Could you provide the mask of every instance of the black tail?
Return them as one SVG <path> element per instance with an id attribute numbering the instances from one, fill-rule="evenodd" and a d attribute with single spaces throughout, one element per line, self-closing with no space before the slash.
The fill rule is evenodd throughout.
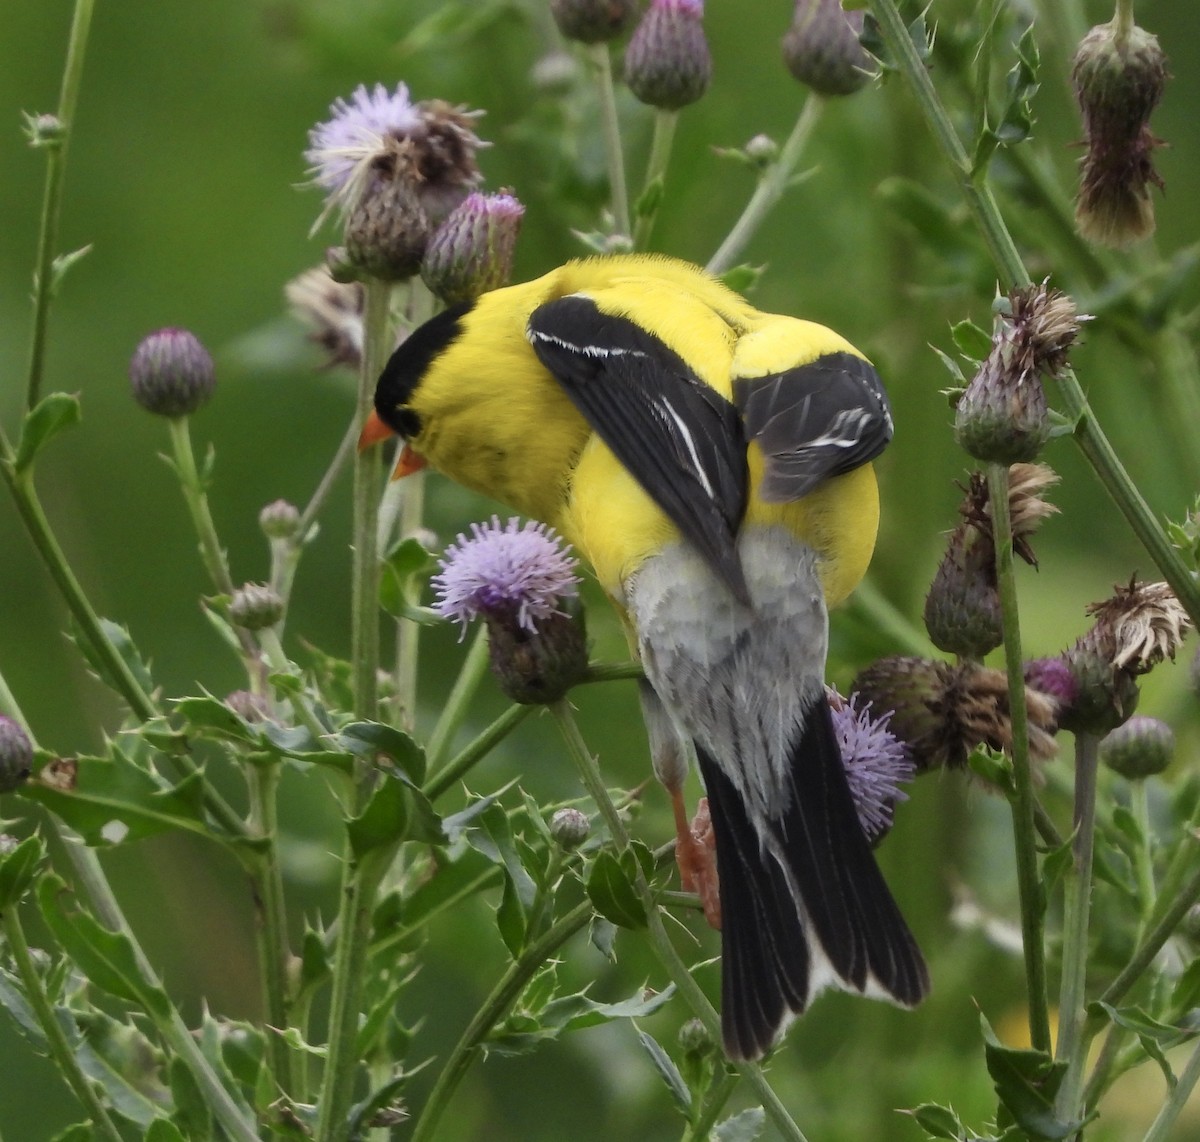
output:
<path id="1" fill-rule="evenodd" d="M 768 1050 L 791 1015 L 798 1015 L 825 985 L 861 992 L 911 1007 L 928 991 L 928 975 L 922 956 L 878 868 L 860 824 L 845 775 L 827 703 L 823 695 L 807 717 L 801 737 L 793 750 L 788 803 L 766 820 L 753 822 L 737 789 L 713 757 L 696 746 L 715 831 L 722 917 L 722 1022 L 725 1053 L 732 1059 L 755 1059 Z"/>

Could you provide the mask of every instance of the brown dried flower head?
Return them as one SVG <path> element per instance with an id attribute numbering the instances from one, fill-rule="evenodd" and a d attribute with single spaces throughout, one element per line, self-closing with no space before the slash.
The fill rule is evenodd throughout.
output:
<path id="1" fill-rule="evenodd" d="M 310 329 L 309 338 L 328 352 L 328 366 L 343 364 L 355 369 L 360 365 L 363 342 L 363 288 L 360 282 L 339 282 L 334 279 L 325 265 L 306 271 L 287 283 L 284 294 L 295 317 Z"/>
<path id="2" fill-rule="evenodd" d="M 1112 598 L 1087 606 L 1087 613 L 1095 618 L 1095 629 L 1111 647 L 1111 660 L 1114 667 L 1136 674 L 1143 674 L 1165 659 L 1173 659 L 1184 636 L 1191 627 L 1190 618 L 1167 583 L 1140 583 L 1134 578 L 1127 587 L 1117 586 Z"/>

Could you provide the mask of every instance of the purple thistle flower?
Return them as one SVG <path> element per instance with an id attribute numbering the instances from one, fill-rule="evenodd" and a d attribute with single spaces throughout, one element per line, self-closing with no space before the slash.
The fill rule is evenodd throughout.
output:
<path id="1" fill-rule="evenodd" d="M 578 579 L 569 546 L 564 546 L 554 529 L 542 523 L 511 518 L 503 527 L 496 515 L 487 525 L 471 524 L 471 538 L 461 534 L 446 550 L 431 584 L 438 596 L 433 608 L 442 616 L 461 623 L 465 632 L 466 623 L 478 617 L 515 617 L 517 626 L 534 633 L 536 621 L 561 613 L 558 606 L 560 599 L 576 596 Z"/>
<path id="2" fill-rule="evenodd" d="M 313 183 L 336 194 L 342 191 L 357 177 L 364 161 L 385 148 L 386 139 L 405 136 L 420 128 L 422 113 L 410 99 L 407 85 L 400 82 L 392 93 L 379 83 L 370 92 L 365 85 L 360 85 L 348 101 L 339 96 L 330 107 L 330 119 L 315 126 L 309 133 L 310 148 L 305 152 Z"/>
<path id="3" fill-rule="evenodd" d="M 871 715 L 871 701 L 859 707 L 860 697 L 855 693 L 844 699 L 833 691 L 830 702 L 835 733 L 849 785 L 864 833 L 873 845 L 891 829 L 894 803 L 908 798 L 899 786 L 915 777 L 916 768 L 907 748 L 888 728 L 892 715 L 890 711 L 876 718 Z"/>

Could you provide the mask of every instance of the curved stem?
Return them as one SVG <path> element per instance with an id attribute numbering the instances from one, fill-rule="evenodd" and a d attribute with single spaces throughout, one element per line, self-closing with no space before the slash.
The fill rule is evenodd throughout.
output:
<path id="1" fill-rule="evenodd" d="M 1146 1134 L 1142 1142 L 1166 1142 L 1170 1135 L 1171 1128 L 1179 1114 L 1187 1103 L 1200 1077 L 1200 1043 L 1193 1049 L 1188 1061 Z"/>
<path id="2" fill-rule="evenodd" d="M 190 514 L 200 542 L 200 549 L 207 572 L 217 590 L 231 596 L 234 589 L 226 555 L 219 541 L 209 506 L 205 487 L 196 464 L 190 436 L 189 420 L 186 416 L 168 419 L 176 469 Z"/>
<path id="3" fill-rule="evenodd" d="M 720 1017 L 675 949 L 663 924 L 658 904 L 640 866 L 635 863 L 635 885 L 645 910 L 650 942 L 658 958 L 682 996 L 716 1041 L 721 1041 Z M 564 699 L 549 706 L 587 791 L 601 814 L 618 849 L 624 851 L 630 847 L 630 836 L 604 784 L 595 760 L 583 739 L 569 704 Z M 796 1142 L 806 1142 L 805 1137 L 771 1086 L 758 1063 L 739 1062 L 737 1068 L 753 1087 L 763 1103 L 764 1109 L 784 1137 Z"/>
<path id="4" fill-rule="evenodd" d="M 75 117 L 94 2 L 90 0 L 76 0 L 57 112 L 62 134 L 49 150 L 35 265 L 33 320 L 27 375 L 26 409 L 32 408 L 39 400 L 44 367 L 49 314 L 55 288 L 53 264 L 61 211 L 68 144 L 75 127 Z"/>
<path id="5" fill-rule="evenodd" d="M 296 534 L 296 544 L 303 543 L 325 503 L 336 480 L 353 456 L 360 429 L 357 414 L 351 421 L 330 463 L 301 514 Z"/>
<path id="6" fill-rule="evenodd" d="M 608 168 L 614 222 L 619 234 L 627 236 L 631 235 L 629 203 L 612 68 L 608 45 L 604 42 L 586 46 L 587 57 L 595 72 L 602 131 Z"/>
<path id="7" fill-rule="evenodd" d="M 422 789 L 426 797 L 432 801 L 443 794 L 472 768 L 523 721 L 537 707 L 513 704 L 455 756 L 444 768 L 428 777 Z"/>
<path id="8" fill-rule="evenodd" d="M 121 1135 L 111 1120 L 92 1083 L 79 1065 L 75 1052 L 55 1012 L 35 966 L 19 919 L 17 907 L 13 906 L 3 913 L 2 925 L 8 948 L 24 987 L 25 993 L 46 1039 L 49 1054 L 60 1073 L 91 1118 L 91 1127 L 97 1138 L 106 1138 L 114 1142 L 122 1142 Z"/>
<path id="9" fill-rule="evenodd" d="M 1029 1010 L 1030 1037 L 1033 1048 L 1048 1052 L 1052 1049 L 1049 1027 L 1043 933 L 1043 895 L 1037 862 L 1035 804 L 1028 744 L 1028 719 L 1025 694 L 1009 500 L 1008 467 L 992 463 L 988 467 L 989 494 L 996 554 L 997 576 L 1002 615 L 1012 738 L 1013 791 L 1012 810 Z"/>
<path id="10" fill-rule="evenodd" d="M 411 1136 L 412 1142 L 424 1142 L 431 1137 L 454 1092 L 479 1053 L 480 1048 L 496 1024 L 501 1020 L 532 978 L 567 940 L 586 925 L 592 914 L 591 903 L 586 901 L 574 908 L 525 949 L 506 971 L 475 1015 L 452 1050 L 418 1119 Z"/>
<path id="11" fill-rule="evenodd" d="M 709 272 L 720 275 L 733 266 L 770 211 L 782 195 L 825 105 L 823 98 L 810 91 L 805 101 L 795 124 L 776 161 L 762 176 L 750 200 L 728 235 L 706 266 Z"/>
<path id="12" fill-rule="evenodd" d="M 633 245 L 635 249 L 644 249 L 650 237 L 661 205 L 666 170 L 668 166 L 678 119 L 678 111 L 660 108 L 655 113 L 653 138 L 642 193 L 636 206 L 637 218 L 634 228 Z M 647 200 L 648 195 L 655 196 Z"/>
<path id="13" fill-rule="evenodd" d="M 1055 1100 L 1055 1112 L 1062 1121 L 1079 1120 L 1083 1071 L 1086 1063 L 1086 1002 L 1085 991 L 1095 829 L 1095 810 L 1099 739 L 1094 733 L 1080 732 L 1076 737 L 1073 860 L 1072 868 L 1066 874 L 1064 906 L 1062 964 L 1059 1007 L 1059 1029 L 1055 1060 L 1066 1063 L 1067 1068 Z"/>

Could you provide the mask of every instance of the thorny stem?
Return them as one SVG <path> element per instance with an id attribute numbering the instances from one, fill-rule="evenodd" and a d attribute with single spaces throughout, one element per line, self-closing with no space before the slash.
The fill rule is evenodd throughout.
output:
<path id="1" fill-rule="evenodd" d="M 204 484 L 197 467 L 190 437 L 189 421 L 188 417 L 171 417 L 168 421 L 175 461 L 175 467 L 180 480 L 185 500 L 200 542 L 200 549 L 207 572 L 217 590 L 225 595 L 232 595 L 234 588 L 226 556 L 218 538 L 209 506 Z"/>
<path id="2" fill-rule="evenodd" d="M 94 1138 L 109 1138 L 113 1142 L 122 1142 L 121 1135 L 110 1118 L 92 1083 L 79 1064 L 74 1047 L 68 1040 L 33 961 L 20 921 L 17 907 L 13 905 L 3 912 L 2 925 L 9 951 L 22 982 L 25 993 L 46 1039 L 49 1054 L 65 1080 L 90 1116 Z"/>
<path id="3" fill-rule="evenodd" d="M 453 1093 L 480 1052 L 481 1047 L 494 1027 L 505 1015 L 528 983 L 566 941 L 586 925 L 592 914 L 591 902 L 585 901 L 560 918 L 542 936 L 526 947 L 505 972 L 458 1040 L 441 1071 L 411 1135 L 412 1142 L 423 1142 L 432 1137 Z"/>
<path id="4" fill-rule="evenodd" d="M 513 704 L 498 717 L 439 771 L 429 776 L 421 790 L 431 802 L 443 794 L 468 772 L 536 708 L 532 706 Z"/>
<path id="5" fill-rule="evenodd" d="M 461 725 L 467 708 L 486 672 L 488 661 L 488 641 L 486 624 L 480 623 L 453 686 L 426 746 L 426 762 L 431 769 L 440 765 L 453 741 L 454 735 Z"/>
<path id="6" fill-rule="evenodd" d="M 814 92 L 810 92 L 805 100 L 796 122 L 777 159 L 762 175 L 752 197 L 729 233 L 708 263 L 706 269 L 719 276 L 733 266 L 770 211 L 782 196 L 825 105 L 825 100 Z"/>
<path id="7" fill-rule="evenodd" d="M 635 863 L 635 886 L 645 910 L 650 942 L 657 956 L 680 993 L 717 1042 L 721 1039 L 720 1017 L 707 998 L 676 951 L 664 926 L 654 894 L 639 865 Z M 630 847 L 630 836 L 604 784 L 596 762 L 582 737 L 570 706 L 566 699 L 549 706 L 587 791 L 601 815 L 618 850 L 625 851 Z M 805 1137 L 767 1080 L 760 1066 L 752 1062 L 740 1062 L 736 1067 L 752 1086 L 782 1136 L 796 1142 L 806 1142 Z"/>
<path id="8" fill-rule="evenodd" d="M 736 1072 L 728 1071 L 722 1078 L 719 1084 L 710 1093 L 708 1098 L 695 1121 L 686 1128 L 682 1137 L 682 1142 L 707 1142 L 712 1136 L 712 1131 L 720 1114 L 736 1087 L 739 1077 Z"/>
<path id="9" fill-rule="evenodd" d="M 76 111 L 93 8 L 93 0 L 76 0 L 57 112 L 63 135 L 49 149 L 35 266 L 33 320 L 27 377 L 27 410 L 38 403 L 44 370 L 49 314 L 56 285 L 53 266 L 61 212 L 68 144 L 74 132 Z"/>
<path id="10" fill-rule="evenodd" d="M 1029 1010 L 1030 1037 L 1034 1049 L 1051 1051 L 1046 984 L 1043 932 L 1043 902 L 1037 860 L 1034 795 L 1028 745 L 1028 718 L 1025 695 L 1009 501 L 1008 467 L 1001 464 L 988 464 L 988 479 L 996 558 L 998 588 L 1001 604 L 1011 720 L 1013 789 L 1012 810 Z"/>
<path id="11" fill-rule="evenodd" d="M 868 0 L 890 53 L 905 74 L 933 135 L 951 169 L 988 247 L 1005 288 L 1030 284 L 1031 279 L 1014 244 L 988 184 L 971 178 L 971 163 L 910 36 L 894 0 Z M 1200 625 L 1200 587 L 1177 551 L 1173 548 L 1155 516 L 1128 475 L 1095 418 L 1074 372 L 1066 368 L 1058 377 L 1058 387 L 1068 416 L 1074 424 L 1074 438 L 1079 448 L 1195 624 Z"/>
<path id="12" fill-rule="evenodd" d="M 595 72 L 602 131 L 608 168 L 614 223 L 620 235 L 631 236 L 631 227 L 628 194 L 611 62 L 608 45 L 604 42 L 586 46 L 587 57 Z"/>
<path id="13" fill-rule="evenodd" d="M 1056 1060 L 1068 1065 L 1056 1098 L 1055 1112 L 1061 1121 L 1076 1121 L 1080 1116 L 1080 1098 L 1086 1053 L 1083 1048 L 1086 1008 L 1085 991 L 1095 829 L 1095 810 L 1099 739 L 1094 733 L 1080 732 L 1076 737 L 1075 790 L 1073 820 L 1073 864 L 1066 876 L 1064 896 L 1063 942 L 1059 1010 L 1059 1031 L 1055 1054 Z"/>

